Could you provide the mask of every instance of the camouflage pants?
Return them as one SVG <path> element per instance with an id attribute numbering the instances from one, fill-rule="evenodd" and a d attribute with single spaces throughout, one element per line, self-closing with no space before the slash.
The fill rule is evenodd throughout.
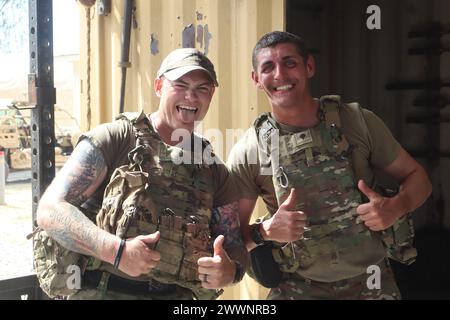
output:
<path id="1" fill-rule="evenodd" d="M 83 289 L 68 298 L 70 300 L 192 300 L 192 294 L 188 294 L 180 292 L 173 293 L 164 295 L 149 295 L 151 294 L 143 295 L 136 295 L 118 292 L 112 291 L 108 291 L 104 292 L 99 289 Z"/>
<path id="2" fill-rule="evenodd" d="M 105 281 L 104 284 L 100 284 L 96 287 L 91 284 L 83 284 L 82 289 L 68 298 L 70 300 L 193 300 L 193 295 L 190 290 L 177 286 L 174 291 L 160 290 L 158 293 L 154 292 L 139 292 L 134 293 L 134 290 L 130 288 L 123 288 L 127 291 L 118 291 L 107 288 L 109 282 Z"/>
<path id="3" fill-rule="evenodd" d="M 278 287 L 271 290 L 267 298 L 269 300 L 396 300 L 401 299 L 400 292 L 395 281 L 394 275 L 388 263 L 384 261 L 378 264 L 381 270 L 380 279 L 380 284 L 379 289 L 375 288 L 369 289 L 367 282 L 370 275 L 365 273 L 356 277 L 334 282 L 327 283 L 314 281 L 296 276 L 290 277 L 282 282 Z"/>

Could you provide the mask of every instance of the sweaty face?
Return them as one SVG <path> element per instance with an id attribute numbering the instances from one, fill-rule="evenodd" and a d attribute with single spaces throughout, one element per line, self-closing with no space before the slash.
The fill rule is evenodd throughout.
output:
<path id="1" fill-rule="evenodd" d="M 155 90 L 156 94 L 160 99 L 159 112 L 165 124 L 174 129 L 183 128 L 192 131 L 194 128 L 194 122 L 203 120 L 208 110 L 215 88 L 206 72 L 199 70 L 195 70 L 186 74 L 177 80 L 171 81 L 163 77 L 155 80 Z"/>
<path id="2" fill-rule="evenodd" d="M 257 87 L 265 91 L 268 97 L 272 107 L 290 107 L 302 102 L 306 97 L 310 96 L 308 81 L 314 74 L 315 68 L 313 59 L 310 55 L 305 64 L 304 58 L 299 53 L 295 45 L 290 43 L 283 43 L 275 46 L 261 49 L 257 54 L 257 70 L 252 72 L 252 77 Z"/>

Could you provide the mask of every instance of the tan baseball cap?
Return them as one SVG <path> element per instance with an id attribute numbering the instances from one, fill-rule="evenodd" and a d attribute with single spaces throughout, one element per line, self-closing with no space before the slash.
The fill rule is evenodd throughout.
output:
<path id="1" fill-rule="evenodd" d="M 194 48 L 182 48 L 180 49 L 176 49 L 170 53 L 162 62 L 157 74 L 158 79 L 159 78 L 164 75 L 169 80 L 173 81 L 194 70 L 203 70 L 209 75 L 215 86 L 219 85 L 217 81 L 216 75 L 213 64 L 211 62 L 203 53 Z"/>

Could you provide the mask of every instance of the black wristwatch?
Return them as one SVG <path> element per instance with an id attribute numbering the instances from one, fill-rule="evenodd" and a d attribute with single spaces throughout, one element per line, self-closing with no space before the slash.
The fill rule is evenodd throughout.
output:
<path id="1" fill-rule="evenodd" d="M 252 225 L 251 236 L 252 241 L 257 245 L 257 246 L 262 245 L 266 242 L 265 241 L 260 231 L 260 227 L 262 223 L 263 222 L 258 222 Z"/>

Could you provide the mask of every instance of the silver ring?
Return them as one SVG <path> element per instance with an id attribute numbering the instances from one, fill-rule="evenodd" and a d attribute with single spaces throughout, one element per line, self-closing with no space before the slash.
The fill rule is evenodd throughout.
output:
<path id="1" fill-rule="evenodd" d="M 207 276 L 209 275 L 205 274 L 204 275 L 203 282 L 209 282 L 207 280 Z"/>

